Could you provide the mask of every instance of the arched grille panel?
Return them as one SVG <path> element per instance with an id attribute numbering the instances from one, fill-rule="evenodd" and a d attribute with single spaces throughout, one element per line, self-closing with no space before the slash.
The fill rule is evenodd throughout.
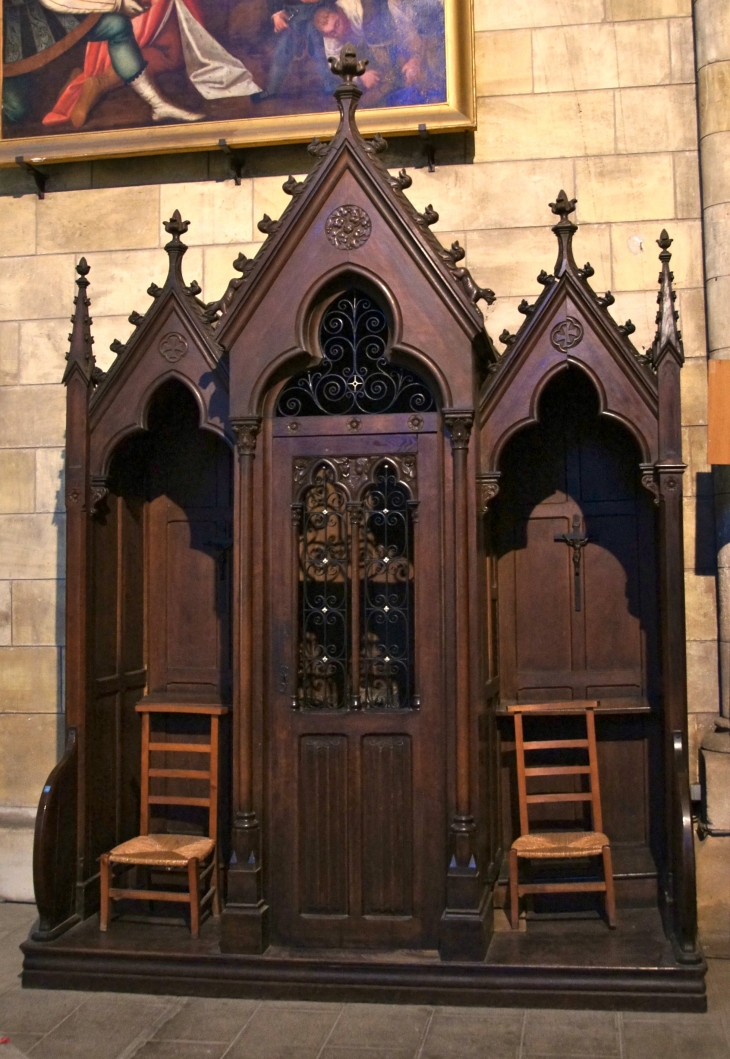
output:
<path id="1" fill-rule="evenodd" d="M 389 362 L 385 354 L 388 343 L 388 327 L 384 313 L 370 296 L 354 288 L 336 298 L 324 314 L 320 327 L 319 337 L 322 359 L 317 365 L 292 379 L 282 390 L 277 403 L 277 416 L 296 416 L 401 413 L 434 411 L 436 407 L 433 396 L 424 381 L 414 373 Z"/>

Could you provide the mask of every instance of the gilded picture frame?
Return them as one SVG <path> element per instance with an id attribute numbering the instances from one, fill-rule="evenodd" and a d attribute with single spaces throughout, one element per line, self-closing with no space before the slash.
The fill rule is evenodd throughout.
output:
<path id="1" fill-rule="evenodd" d="M 70 120 L 44 127 L 41 135 L 23 135 L 29 129 L 39 129 L 39 122 L 9 121 L 18 88 L 23 85 L 37 114 L 54 103 L 37 102 L 41 92 L 51 101 L 84 80 L 79 65 L 85 59 L 87 71 L 93 44 L 83 51 L 90 36 L 83 16 L 76 14 L 75 38 L 64 70 L 54 68 L 55 57 L 40 67 L 32 55 L 14 64 L 3 63 L 3 117 L 0 141 L 0 166 L 10 166 L 24 160 L 33 164 L 217 149 L 223 140 L 229 148 L 305 142 L 315 137 L 328 138 L 336 132 L 337 116 L 328 92 L 318 102 L 319 110 L 301 113 L 274 113 L 279 98 L 262 91 L 269 113 L 259 113 L 248 101 L 239 105 L 249 116 L 207 116 L 202 120 L 178 122 L 170 120 L 133 126 L 117 127 L 88 128 L 85 123 L 72 127 Z M 363 134 L 416 134 L 424 124 L 429 132 L 450 132 L 475 128 L 476 114 L 472 0 L 443 0 L 443 69 L 446 77 L 441 100 L 387 105 L 361 106 L 357 121 Z M 294 4 L 307 4 L 328 7 L 375 3 L 411 3 L 438 3 L 442 0 L 290 0 Z M 3 0 L 4 19 L 17 18 L 16 9 L 26 4 L 58 5 L 79 0 Z M 135 106 L 142 107 L 129 90 L 135 84 L 116 79 L 117 114 L 121 114 L 119 100 L 130 100 Z M 207 0 L 137 0 L 148 9 L 150 3 L 186 5 L 182 10 L 200 10 Z M 4 58 L 12 54 L 13 37 L 8 23 L 4 27 Z M 265 5 L 267 0 L 228 0 L 250 14 L 252 4 Z M 146 79 L 155 91 L 155 78 L 149 79 L 146 71 L 137 84 L 137 95 L 143 95 L 139 86 Z M 270 11 L 279 4 L 268 0 L 264 17 L 275 18 Z M 70 16 L 59 16 L 66 26 L 74 26 Z M 280 39 L 275 39 L 268 53 L 280 46 Z M 101 110 L 91 112 L 98 126 Z M 324 14 L 316 24 L 327 26 Z M 372 52 L 378 69 L 377 47 Z M 75 54 L 77 66 L 69 72 Z M 385 100 L 399 99 L 395 92 Z M 70 80 L 61 85 L 64 73 Z M 52 70 L 55 83 L 49 86 Z M 298 12 L 293 6 L 282 10 Z M 99 0 L 80 0 L 92 4 Z M 86 74 L 87 82 L 95 79 Z"/>

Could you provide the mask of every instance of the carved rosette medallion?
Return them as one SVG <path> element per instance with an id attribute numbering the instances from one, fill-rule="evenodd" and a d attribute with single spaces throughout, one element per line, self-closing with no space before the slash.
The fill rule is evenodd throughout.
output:
<path id="1" fill-rule="evenodd" d="M 365 210 L 356 205 L 348 204 L 339 207 L 332 212 L 327 219 L 325 226 L 325 234 L 332 245 L 343 250 L 353 250 L 358 249 L 364 245 L 370 237 L 372 228 L 370 217 Z"/>
<path id="2" fill-rule="evenodd" d="M 182 359 L 186 354 L 188 350 L 188 343 L 186 338 L 178 332 L 169 332 L 161 338 L 158 348 L 160 355 L 169 363 L 176 363 Z"/>
<path id="3" fill-rule="evenodd" d="M 568 316 L 566 320 L 555 326 L 552 330 L 550 336 L 551 342 L 554 348 L 564 353 L 578 345 L 581 341 L 584 333 L 582 325 L 575 318 Z"/>

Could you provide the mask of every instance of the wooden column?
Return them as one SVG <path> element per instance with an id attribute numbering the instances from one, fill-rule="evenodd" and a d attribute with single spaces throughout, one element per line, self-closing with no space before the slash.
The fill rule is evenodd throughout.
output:
<path id="1" fill-rule="evenodd" d="M 469 588 L 470 578 L 468 552 L 469 526 L 468 482 L 468 450 L 474 416 L 471 410 L 443 410 L 444 423 L 451 437 L 453 468 L 453 531 L 454 667 L 453 693 L 450 705 L 455 724 L 455 812 L 450 822 L 446 906 L 441 922 L 440 951 L 442 959 L 480 960 L 485 956 L 487 940 L 482 889 L 476 857 L 476 829 L 471 800 L 471 757 L 470 736 L 471 718 Z"/>
<path id="2" fill-rule="evenodd" d="M 63 381 L 66 387 L 66 459 L 65 482 L 66 530 L 66 637 L 65 660 L 65 715 L 67 734 L 76 734 L 76 799 L 76 910 L 83 915 L 84 882 L 88 874 L 95 874 L 97 866 L 86 865 L 86 752 L 85 725 L 87 690 L 88 627 L 87 623 L 90 495 L 89 470 L 89 403 L 93 385 L 94 362 L 87 291 L 89 266 L 83 257 L 76 267 L 78 292 L 74 301 L 73 326 Z"/>
<path id="3" fill-rule="evenodd" d="M 655 467 L 659 496 L 659 566 L 664 755 L 665 769 L 666 864 L 663 874 L 663 899 L 666 929 L 672 940 L 676 956 L 683 962 L 697 962 L 701 957 L 697 944 L 696 888 L 693 837 L 689 794 L 686 649 L 683 540 L 682 483 L 685 466 L 682 460 L 680 374 L 684 358 L 674 307 L 673 276 L 669 269 L 671 239 L 664 230 L 659 240 L 661 265 L 658 322 L 658 330 L 652 350 L 652 361 L 657 373 L 658 393 L 658 460 Z"/>
<path id="4" fill-rule="evenodd" d="M 253 602 L 254 473 L 253 468 L 257 436 L 260 430 L 261 417 L 251 416 L 232 421 L 237 443 L 237 471 L 234 485 L 233 622 L 233 666 L 234 818 L 231 847 L 232 851 L 228 874 L 228 897 L 222 920 L 221 949 L 227 952 L 262 953 L 268 946 L 268 907 L 264 901 L 261 856 L 261 830 L 254 804 L 253 713 L 253 625 L 255 618 Z"/>

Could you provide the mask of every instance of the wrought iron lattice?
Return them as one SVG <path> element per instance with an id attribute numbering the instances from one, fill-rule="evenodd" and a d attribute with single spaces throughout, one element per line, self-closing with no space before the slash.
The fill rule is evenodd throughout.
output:
<path id="1" fill-rule="evenodd" d="M 386 460 L 376 470 L 374 483 L 364 494 L 364 552 L 363 563 L 361 675 L 360 704 L 363 709 L 401 709 L 416 706 L 413 694 L 413 531 L 408 488 L 400 482 L 394 465 Z"/>
<path id="2" fill-rule="evenodd" d="M 388 342 L 388 328 L 384 313 L 370 297 L 357 289 L 350 289 L 337 298 L 324 314 L 320 327 L 319 338 L 322 354 L 321 362 L 306 372 L 293 378 L 282 390 L 277 403 L 277 416 L 337 415 L 428 412 L 435 410 L 434 398 L 427 386 L 415 373 L 390 363 L 385 355 Z"/>
<path id="3" fill-rule="evenodd" d="M 348 571 L 349 547 L 346 511 L 347 499 L 344 491 L 335 484 L 333 469 L 324 463 L 313 473 L 312 484 L 304 494 L 300 538 L 300 588 L 301 622 L 299 685 L 297 699 L 300 708 L 325 709 L 345 709 L 347 702 L 350 627 Z"/>

